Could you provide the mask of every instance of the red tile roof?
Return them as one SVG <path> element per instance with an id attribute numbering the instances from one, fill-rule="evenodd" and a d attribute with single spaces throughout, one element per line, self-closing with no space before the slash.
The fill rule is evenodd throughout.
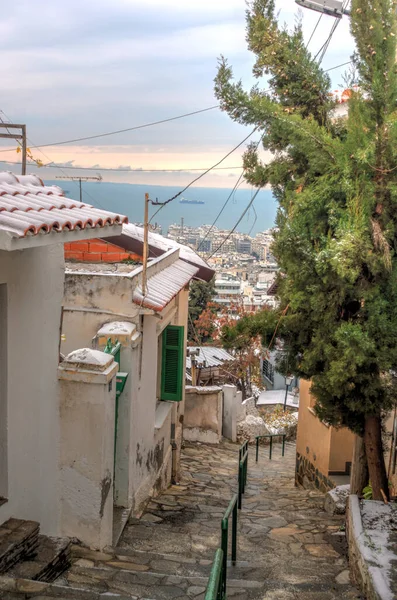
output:
<path id="1" fill-rule="evenodd" d="M 119 225 L 128 222 L 128 217 L 95 208 L 91 205 L 79 202 L 65 197 L 62 189 L 57 186 L 45 186 L 42 180 L 35 175 L 18 176 L 3 171 L 0 175 L 0 230 L 9 232 L 12 236 L 20 238 L 33 235 L 90 228 L 101 228 L 107 225 Z"/>

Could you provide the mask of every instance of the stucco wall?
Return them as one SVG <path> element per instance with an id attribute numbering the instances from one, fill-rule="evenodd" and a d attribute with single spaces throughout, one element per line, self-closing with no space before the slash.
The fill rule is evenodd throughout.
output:
<path id="1" fill-rule="evenodd" d="M 179 403 L 158 403 L 161 360 L 161 337 L 163 329 L 169 324 L 185 326 L 185 346 L 187 329 L 188 289 L 183 290 L 158 315 L 140 314 L 139 306 L 132 302 L 132 291 L 137 282 L 126 276 L 121 275 L 85 274 L 72 272 L 66 274 L 63 323 L 63 329 L 66 339 L 62 346 L 64 353 L 79 347 L 90 346 L 93 338 L 104 323 L 115 321 L 129 321 L 134 323 L 141 334 L 141 341 L 136 348 L 121 348 L 121 370 L 129 372 L 126 388 L 120 398 L 121 411 L 129 420 L 129 425 L 119 423 L 119 430 L 124 442 L 119 446 L 116 476 L 117 503 L 133 509 L 134 513 L 139 514 L 146 502 L 149 495 L 156 493 L 171 482 L 171 468 L 173 460 L 175 476 L 177 475 L 181 444 L 184 407 L 184 399 Z M 173 452 L 171 446 L 171 439 L 176 440 Z M 164 408 L 167 414 L 164 418 Z"/>
<path id="2" fill-rule="evenodd" d="M 185 440 L 207 443 L 219 443 L 222 436 L 222 409 L 223 405 L 222 398 L 222 389 L 217 387 L 202 388 L 189 386 L 186 390 L 184 426 L 183 436 Z"/>
<path id="3" fill-rule="evenodd" d="M 297 451 L 300 455 L 305 456 L 308 460 L 314 464 L 316 468 L 324 474 L 328 475 L 331 437 L 331 428 L 327 426 L 323 423 L 315 416 L 310 407 L 311 400 L 310 389 L 310 381 L 301 380 L 300 385 L 300 392 L 299 415 L 297 434 Z"/>
<path id="4" fill-rule="evenodd" d="M 331 442 L 330 451 L 329 472 L 338 472 L 343 473 L 346 469 L 346 463 L 352 462 L 352 458 L 354 441 L 354 434 L 346 428 L 334 429 L 336 428 L 331 428 Z"/>
<path id="5" fill-rule="evenodd" d="M 0 523 L 11 516 L 40 521 L 42 533 L 54 535 L 58 533 L 59 509 L 58 505 L 59 411 L 57 387 L 57 374 L 61 309 L 64 274 L 62 244 L 21 251 L 0 252 L 0 283 L 7 283 L 8 309 L 7 351 L 8 355 L 7 375 L 8 387 L 6 395 L 7 405 L 8 487 L 7 494 L 8 502 L 0 507 Z M 5 397 L 1 393 L 1 401 L 4 405 Z"/>
<path id="6" fill-rule="evenodd" d="M 63 331 L 65 338 L 61 346 L 62 353 L 66 355 L 73 350 L 91 345 L 91 341 L 103 323 L 118 320 L 130 320 L 138 324 L 139 307 L 131 302 L 132 287 L 130 278 L 117 275 L 109 275 L 73 273 L 67 272 L 65 278 L 63 322 Z"/>

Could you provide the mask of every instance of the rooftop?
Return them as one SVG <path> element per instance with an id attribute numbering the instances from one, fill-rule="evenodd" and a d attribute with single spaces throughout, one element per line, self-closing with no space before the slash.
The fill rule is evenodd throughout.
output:
<path id="1" fill-rule="evenodd" d="M 200 365 L 205 364 L 206 367 L 213 367 L 221 365 L 226 362 L 235 360 L 235 358 L 225 350 L 221 348 L 212 346 L 189 346 L 188 352 L 195 351 L 199 350 L 199 354 L 197 357 L 197 363 Z M 186 356 L 186 367 L 191 369 L 191 360 L 190 356 Z"/>
<path id="2" fill-rule="evenodd" d="M 42 244 L 45 237 L 47 243 L 57 243 L 97 236 L 100 229 L 103 236 L 107 237 L 109 228 L 114 232 L 120 230 L 122 224 L 128 222 L 128 217 L 96 208 L 91 205 L 79 202 L 65 197 L 62 189 L 57 186 L 45 186 L 42 180 L 36 175 L 24 175 L 18 176 L 8 172 L 1 172 L 0 177 L 0 233 L 6 234 L 6 239 L 0 245 L 3 249 L 12 249 L 12 241 L 29 240 L 37 236 Z M 13 246 L 17 248 L 26 247 L 27 243 Z M 62 232 L 62 238 L 58 237 Z"/>

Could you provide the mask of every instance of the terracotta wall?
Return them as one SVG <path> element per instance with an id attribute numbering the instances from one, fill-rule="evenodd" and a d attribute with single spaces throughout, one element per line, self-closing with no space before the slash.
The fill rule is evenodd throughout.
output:
<path id="1" fill-rule="evenodd" d="M 65 260 L 81 262 L 109 262 L 113 263 L 128 260 L 140 261 L 140 257 L 135 254 L 125 251 L 125 249 L 105 241 L 98 239 L 86 241 L 80 241 L 64 244 L 65 256 Z"/>

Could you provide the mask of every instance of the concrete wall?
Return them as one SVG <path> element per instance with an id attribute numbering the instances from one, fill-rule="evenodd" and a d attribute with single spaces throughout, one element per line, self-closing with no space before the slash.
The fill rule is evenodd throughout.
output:
<path id="1" fill-rule="evenodd" d="M 90 345 L 93 338 L 104 322 L 129 320 L 135 323 L 139 324 L 139 307 L 131 302 L 132 288 L 132 283 L 130 278 L 118 274 L 108 275 L 97 273 L 87 274 L 72 272 L 67 272 L 65 278 L 65 284 L 63 304 L 63 332 L 66 339 L 62 342 L 61 349 L 62 353 L 66 355 L 76 349 Z"/>
<path id="2" fill-rule="evenodd" d="M 6 342 L 8 361 L 6 371 L 7 379 L 1 378 L 1 419 L 7 414 L 7 428 L 0 427 L 1 447 L 7 446 L 8 451 L 7 464 L 8 480 L 2 490 L 8 501 L 0 507 L 0 523 L 11 516 L 40 521 L 42 533 L 54 535 L 58 534 L 59 512 L 59 479 L 58 475 L 59 423 L 58 389 L 57 374 L 60 324 L 64 274 L 63 245 L 56 245 L 20 251 L 0 252 L 0 284 L 7 284 L 7 331 L 2 340 Z"/>
<path id="3" fill-rule="evenodd" d="M 76 537 L 89 547 L 101 550 L 113 542 L 113 498 L 115 403 L 116 390 L 115 379 L 118 368 L 111 355 L 96 351 L 84 349 L 73 353 L 58 367 L 58 376 L 60 380 L 60 426 L 61 432 L 60 455 L 60 478 L 61 534 L 70 537 Z M 81 356 L 85 362 L 82 368 L 78 361 Z M 73 360 L 68 365 L 68 358 L 73 356 Z"/>
<path id="4" fill-rule="evenodd" d="M 222 431 L 224 437 L 234 442 L 236 441 L 237 437 L 237 388 L 232 385 L 223 385 L 223 426 Z"/>
<path id="5" fill-rule="evenodd" d="M 149 496 L 157 493 L 170 484 L 172 478 L 178 479 L 184 408 L 184 398 L 181 403 L 158 402 L 161 364 L 161 335 L 166 326 L 171 324 L 184 326 L 186 347 L 188 299 L 188 289 L 182 290 L 177 297 L 168 304 L 161 313 L 152 314 L 142 309 L 131 301 L 132 292 L 137 282 L 132 276 L 119 274 L 84 273 L 68 272 L 66 276 L 64 304 L 63 332 L 67 338 L 61 347 L 65 353 L 72 349 L 89 345 L 103 324 L 115 321 L 133 322 L 141 336 L 139 344 L 133 348 L 123 347 L 121 351 L 121 370 L 129 373 L 126 387 L 119 401 L 118 441 L 116 454 L 117 458 L 115 477 L 116 491 L 115 500 L 117 505 L 131 508 L 135 514 L 140 514 Z"/>
<path id="6" fill-rule="evenodd" d="M 197 387 L 187 386 L 186 391 L 185 408 L 183 438 L 189 441 L 197 441 L 205 443 L 219 443 L 222 437 L 222 420 L 223 400 L 222 389 L 219 387 Z"/>

